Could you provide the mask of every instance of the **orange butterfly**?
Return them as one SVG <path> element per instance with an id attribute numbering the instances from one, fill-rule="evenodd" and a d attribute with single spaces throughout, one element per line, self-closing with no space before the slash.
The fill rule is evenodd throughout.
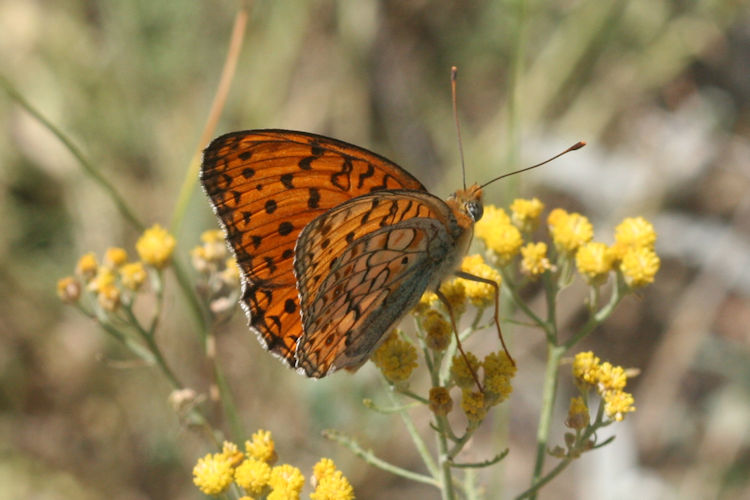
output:
<path id="1" fill-rule="evenodd" d="M 237 259 L 242 278 L 242 304 L 253 330 L 264 347 L 309 377 L 323 377 L 342 367 L 354 370 L 364 363 L 390 330 L 415 305 L 427 288 L 435 290 L 443 279 L 455 271 L 471 242 L 474 223 L 482 217 L 482 189 L 478 184 L 456 192 L 446 202 L 428 192 L 420 182 L 396 164 L 370 151 L 341 141 L 309 133 L 280 130 L 254 130 L 228 133 L 214 140 L 205 150 L 200 178 Z"/>

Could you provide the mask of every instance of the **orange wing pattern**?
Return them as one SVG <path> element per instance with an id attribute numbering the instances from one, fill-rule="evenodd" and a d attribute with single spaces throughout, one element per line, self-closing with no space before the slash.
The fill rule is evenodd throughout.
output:
<path id="1" fill-rule="evenodd" d="M 314 218 L 357 196 L 383 190 L 408 190 L 425 191 L 424 186 L 407 172 L 385 158 L 351 144 L 312 134 L 279 130 L 252 130 L 226 134 L 214 140 L 204 152 L 201 174 L 202 184 L 224 229 L 241 270 L 243 290 L 242 303 L 248 317 L 251 330 L 255 331 L 264 347 L 294 366 L 298 364 L 295 355 L 298 340 L 303 334 L 296 281 L 293 271 L 294 249 L 299 234 Z"/>
<path id="2" fill-rule="evenodd" d="M 399 319 L 415 305 L 427 287 L 449 267 L 455 266 L 449 257 L 456 254 L 454 245 L 462 231 L 447 204 L 431 194 L 411 191 L 393 191 L 384 195 L 376 194 L 360 196 L 333 209 L 318 217 L 301 232 L 296 249 L 295 271 L 302 303 L 303 335 L 297 346 L 298 367 L 309 376 L 321 377 L 339 368 L 356 368 L 362 364 Z"/>

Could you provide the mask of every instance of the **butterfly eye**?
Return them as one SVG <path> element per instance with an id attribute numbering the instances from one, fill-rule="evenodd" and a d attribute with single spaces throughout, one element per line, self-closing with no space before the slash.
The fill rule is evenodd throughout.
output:
<path id="1" fill-rule="evenodd" d="M 479 221 L 482 217 L 483 213 L 483 206 L 480 202 L 470 201 L 472 202 L 467 202 L 466 206 L 466 210 L 468 214 L 472 219 L 475 222 Z"/>

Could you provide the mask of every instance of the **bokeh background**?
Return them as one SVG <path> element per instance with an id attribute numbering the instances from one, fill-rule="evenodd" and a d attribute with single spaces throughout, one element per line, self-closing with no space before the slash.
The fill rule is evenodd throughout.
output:
<path id="1" fill-rule="evenodd" d="M 584 457 L 541 493 L 541 498 L 748 498 L 750 494 L 750 17 L 748 1 L 630 0 L 494 1 L 257 0 L 253 3 L 234 82 L 216 134 L 242 128 L 292 128 L 331 135 L 377 151 L 406 167 L 442 197 L 461 183 L 449 88 L 449 66 L 459 66 L 459 106 L 470 183 L 542 160 L 582 138 L 589 146 L 548 166 L 491 186 L 486 200 L 502 205 L 516 196 L 538 196 L 548 205 L 583 212 L 595 223 L 597 239 L 611 243 L 613 227 L 625 216 L 643 215 L 656 225 L 662 268 L 654 285 L 625 301 L 609 321 L 580 346 L 614 363 L 643 370 L 631 383 L 638 411 L 613 428 L 615 443 Z M 71 273 L 80 254 L 120 245 L 132 251 L 137 234 L 58 140 L 2 91 L 0 96 L 0 498 L 89 499 L 202 498 L 191 482 L 191 467 L 210 447 L 199 435 L 183 427 L 166 402 L 170 386 L 153 370 L 130 362 L 128 352 L 55 296 L 56 279 Z M 1 0 L 0 9 L 0 72 L 35 106 L 75 142 L 147 222 L 168 223 L 213 98 L 238 3 L 227 0 L 181 2 Z M 400 466 L 423 470 L 397 418 L 362 409 L 364 396 L 386 403 L 376 370 L 368 364 L 355 376 L 340 374 L 319 382 L 305 380 L 264 353 L 238 316 L 220 332 L 218 349 L 248 432 L 262 427 L 273 431 L 281 460 L 301 467 L 307 475 L 319 456 L 331 456 L 353 483 L 359 498 L 436 498 L 436 492 L 371 468 L 319 434 L 322 429 L 338 428 Z M 493 447 L 479 435 L 466 460 L 488 458 L 502 445 L 503 428 L 512 452 L 503 464 L 483 473 L 488 498 L 510 497 L 529 485 L 542 378 L 544 347 L 540 333 L 507 327 L 520 368 L 509 408 L 484 424 Z M 195 328 L 173 278 L 169 277 L 166 316 L 158 337 L 177 373 L 198 391 L 206 391 L 212 378 Z M 204 195 L 196 188 L 180 233 L 177 257 L 185 262 L 201 231 L 216 226 Z M 581 322 L 585 287 L 573 287 L 562 296 L 563 324 L 572 327 Z M 552 445 L 559 442 L 570 385 L 561 386 Z M 426 412 L 414 411 L 419 424 L 426 428 Z"/>

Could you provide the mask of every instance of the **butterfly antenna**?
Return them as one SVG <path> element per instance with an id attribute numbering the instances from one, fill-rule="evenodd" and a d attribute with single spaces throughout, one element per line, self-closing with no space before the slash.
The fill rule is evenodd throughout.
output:
<path id="1" fill-rule="evenodd" d="M 580 141 L 565 150 L 550 158 L 544 161 L 534 165 L 525 168 L 501 175 L 481 185 L 481 189 L 492 183 L 506 177 L 530 170 L 539 167 L 548 163 L 572 151 L 578 150 L 586 145 L 586 141 Z"/>
<path id="2" fill-rule="evenodd" d="M 452 101 L 453 113 L 457 134 L 461 165 L 462 171 L 463 189 L 466 190 L 466 178 L 464 158 L 460 126 L 457 111 L 457 93 L 456 89 L 457 73 L 457 67 L 452 65 L 451 72 L 451 83 Z"/>

